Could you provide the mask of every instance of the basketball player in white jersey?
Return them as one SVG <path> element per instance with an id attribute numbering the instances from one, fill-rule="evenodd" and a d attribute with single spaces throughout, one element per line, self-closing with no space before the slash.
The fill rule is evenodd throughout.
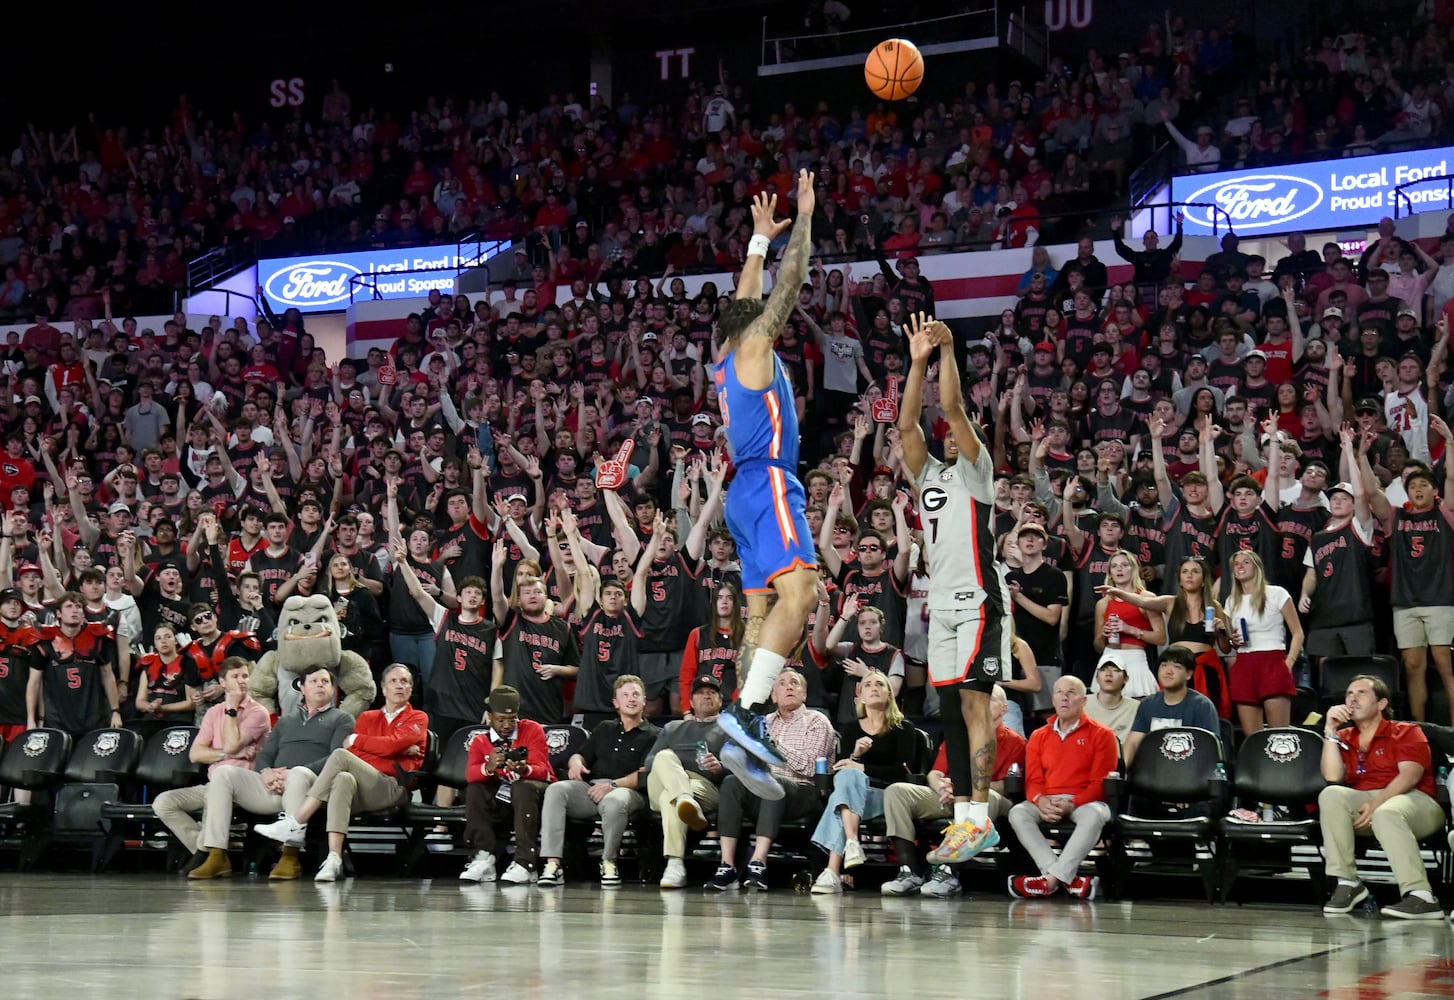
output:
<path id="1" fill-rule="evenodd" d="M 946 753 L 954 797 L 953 822 L 928 860 L 936 864 L 959 864 L 999 842 L 988 814 L 989 789 L 997 751 L 989 699 L 996 681 L 1010 676 L 1010 600 L 995 560 L 993 463 L 982 433 L 965 412 L 952 334 L 946 325 L 922 314 L 911 317 L 908 327 L 911 362 L 898 420 L 905 462 L 920 487 L 919 507 L 928 575 L 929 628 L 927 658 L 929 679 L 940 695 Z M 938 348 L 941 404 L 948 427 L 942 462 L 929 455 L 920 421 L 922 390 L 929 359 Z"/>

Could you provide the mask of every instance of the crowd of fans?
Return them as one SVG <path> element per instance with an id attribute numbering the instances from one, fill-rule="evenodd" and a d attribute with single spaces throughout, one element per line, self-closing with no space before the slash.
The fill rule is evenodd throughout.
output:
<path id="1" fill-rule="evenodd" d="M 615 105 L 563 91 L 541 104 L 509 104 L 504 97 L 431 99 L 408 113 L 356 105 L 336 80 L 316 113 L 277 121 L 214 117 L 181 98 L 165 122 L 140 128 L 94 119 L 57 131 L 24 130 L 0 172 L 0 320 L 101 320 L 108 290 L 118 315 L 172 312 L 190 260 L 223 245 L 259 257 L 379 247 L 452 243 L 471 233 L 525 243 L 551 280 L 737 267 L 746 248 L 748 200 L 765 187 L 787 192 L 797 168 L 815 168 L 820 185 L 814 237 L 819 252 L 844 258 L 888 252 L 1015 246 L 1072 239 L 1091 229 L 1123 192 L 1128 175 L 1171 130 L 1197 169 L 1269 163 L 1328 150 L 1365 151 L 1377 144 L 1427 142 L 1448 132 L 1446 41 L 1433 23 L 1381 46 L 1351 28 L 1293 67 L 1268 66 L 1255 81 L 1235 69 L 1255 61 L 1255 46 L 1235 22 L 1193 31 L 1179 20 L 1152 26 L 1133 52 L 1091 53 L 1079 66 L 1055 57 L 1041 79 L 946 84 L 932 78 L 916 100 L 894 107 L 866 100 L 821 100 L 762 107 L 747 87 L 721 76 L 670 107 L 623 94 Z"/>
<path id="2" fill-rule="evenodd" d="M 1043 95 L 974 90 L 915 116 L 777 112 L 755 121 L 739 88 L 693 95 L 678 111 L 560 100 L 514 116 L 501 99 L 434 106 L 403 121 L 352 107 L 336 87 L 316 124 L 255 131 L 202 121 L 183 103 L 160 140 L 99 128 L 92 139 L 27 136 L 4 175 L 11 281 L 42 319 L 7 346 L 0 404 L 8 428 L 0 468 L 0 629 L 9 659 L 0 679 L 0 725 L 11 738 L 42 722 L 78 733 L 109 724 L 202 723 L 200 763 L 248 767 L 269 745 L 247 691 L 247 662 L 277 642 L 272 625 L 289 596 L 325 595 L 346 629 L 345 646 L 370 662 L 383 714 L 300 741 L 295 760 L 317 783 L 290 796 L 284 774 L 263 779 L 286 816 L 266 831 L 294 852 L 309 815 L 326 811 L 333 858 L 346 831 L 353 787 L 365 805 L 403 794 L 393 767 L 418 768 L 425 725 L 443 735 L 484 720 L 491 734 L 471 755 L 467 879 L 494 877 L 493 822 L 514 816 L 518 851 L 509 880 L 559 879 L 560 830 L 521 830 L 519 816 L 543 808 L 657 809 L 667 830 L 668 885 L 683 885 L 681 843 L 712 809 L 759 824 L 744 884 L 764 888 L 767 848 L 785 817 L 818 811 L 805 793 L 768 809 L 726 789 L 706 723 L 735 688 L 743 600 L 720 504 L 732 478 L 710 364 L 723 287 L 688 296 L 676 270 L 738 263 L 746 199 L 804 162 L 825 164 L 814 231 L 820 259 L 869 249 L 875 268 L 817 264 L 777 345 L 805 431 L 803 476 L 824 579 L 808 637 L 775 694 L 790 753 L 783 781 L 810 786 L 818 757 L 834 757 L 838 798 L 814 834 L 830 860 L 820 890 L 834 892 L 862 859 L 856 824 L 883 811 L 902 861 L 902 891 L 955 892 L 953 872 L 922 872 L 911 826 L 946 798 L 941 760 L 928 800 L 887 794 L 914 748 L 892 734 L 939 711 L 924 676 L 926 580 L 914 536 L 923 526 L 894 425 L 908 360 L 905 321 L 936 302 L 914 254 L 1016 199 L 1001 181 L 1057 190 L 1039 155 L 1053 143 L 1074 172 L 1072 135 L 1030 124 L 1038 99 L 1108 136 L 1153 75 L 1110 77 L 1092 61 L 1086 74 L 1053 73 Z M 997 701 L 1009 769 L 1015 740 L 1090 718 L 1110 727 L 1126 759 L 1148 733 L 1168 724 L 1281 726 L 1319 658 L 1400 650 L 1412 717 L 1429 716 L 1428 665 L 1453 705 L 1454 467 L 1446 461 L 1451 234 L 1429 253 L 1386 224 L 1359 262 L 1293 238 L 1275 269 L 1227 240 L 1191 288 L 1170 276 L 1175 247 L 1117 245 L 1136 281 L 1112 286 L 1088 239 L 1060 261 L 1043 250 L 994 331 L 954 346 L 966 408 L 985 428 L 997 472 L 994 525 L 1019 635 Z M 315 348 L 298 313 L 190 330 L 180 314 L 156 334 L 123 319 L 196 248 L 253 239 L 260 252 L 439 239 L 476 227 L 524 242 L 518 279 L 485 299 L 434 294 L 391 350 L 333 360 Z M 605 733 L 568 777 L 610 780 L 553 800 L 538 728 L 576 715 Z M 1089 893 L 1063 859 L 1037 854 L 1041 877 L 1020 894 Z M 942 388 L 930 377 L 922 419 L 935 452 L 943 448 Z M 1083 169 L 1116 176 L 1081 191 L 1104 202 L 1123 180 L 1090 141 Z M 282 711 L 311 715 L 329 705 L 335 679 L 321 671 L 315 692 Z M 1045 821 L 1077 815 L 1097 782 L 1039 810 Z M 621 743 L 649 718 L 674 720 L 648 747 L 643 737 Z M 726 841 L 718 889 L 738 883 Z M 73 337 L 45 318 L 87 319 Z M 225 850 L 190 828 L 198 850 Z"/>

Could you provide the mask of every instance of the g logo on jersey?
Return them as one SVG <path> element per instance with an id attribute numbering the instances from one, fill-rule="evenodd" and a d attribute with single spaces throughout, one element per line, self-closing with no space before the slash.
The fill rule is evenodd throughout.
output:
<path id="1" fill-rule="evenodd" d="M 921 490 L 920 503 L 921 510 L 928 512 L 937 512 L 946 506 L 949 498 L 947 491 L 937 486 L 926 486 Z"/>

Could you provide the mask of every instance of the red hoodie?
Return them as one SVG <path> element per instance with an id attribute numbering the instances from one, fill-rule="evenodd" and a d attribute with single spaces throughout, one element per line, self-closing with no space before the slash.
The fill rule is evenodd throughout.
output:
<path id="1" fill-rule="evenodd" d="M 396 766 L 403 771 L 417 771 L 423 764 L 428 732 L 428 718 L 424 712 L 406 706 L 390 723 L 382 709 L 364 712 L 356 719 L 350 752 L 383 774 L 393 778 Z M 405 751 L 416 745 L 421 752 L 417 755 L 405 756 Z"/>
<path id="2" fill-rule="evenodd" d="M 524 775 L 516 776 L 514 772 L 503 767 L 491 772 L 486 772 L 483 767 L 494 749 L 490 738 L 492 730 L 485 726 L 470 744 L 466 775 L 469 782 L 474 783 L 490 781 L 529 780 L 548 782 L 554 781 L 555 777 L 549 758 L 549 752 L 544 729 L 539 723 L 521 718 L 518 722 L 513 739 L 503 745 L 507 747 L 526 747 L 528 769 Z"/>

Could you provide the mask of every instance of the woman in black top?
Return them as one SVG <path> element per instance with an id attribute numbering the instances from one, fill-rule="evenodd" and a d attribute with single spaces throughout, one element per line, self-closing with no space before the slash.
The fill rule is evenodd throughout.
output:
<path id="1" fill-rule="evenodd" d="M 921 738 L 916 729 L 905 721 L 895 701 L 889 679 L 879 670 L 872 670 L 857 683 L 857 719 L 842 724 L 839 735 L 840 759 L 831 765 L 835 786 L 812 838 L 813 843 L 828 854 L 827 866 L 812 886 L 813 894 L 841 893 L 846 884 L 841 869 L 861 865 L 866 858 L 857 838 L 861 821 L 883 816 L 883 791 L 890 783 L 907 778 L 918 756 Z"/>

